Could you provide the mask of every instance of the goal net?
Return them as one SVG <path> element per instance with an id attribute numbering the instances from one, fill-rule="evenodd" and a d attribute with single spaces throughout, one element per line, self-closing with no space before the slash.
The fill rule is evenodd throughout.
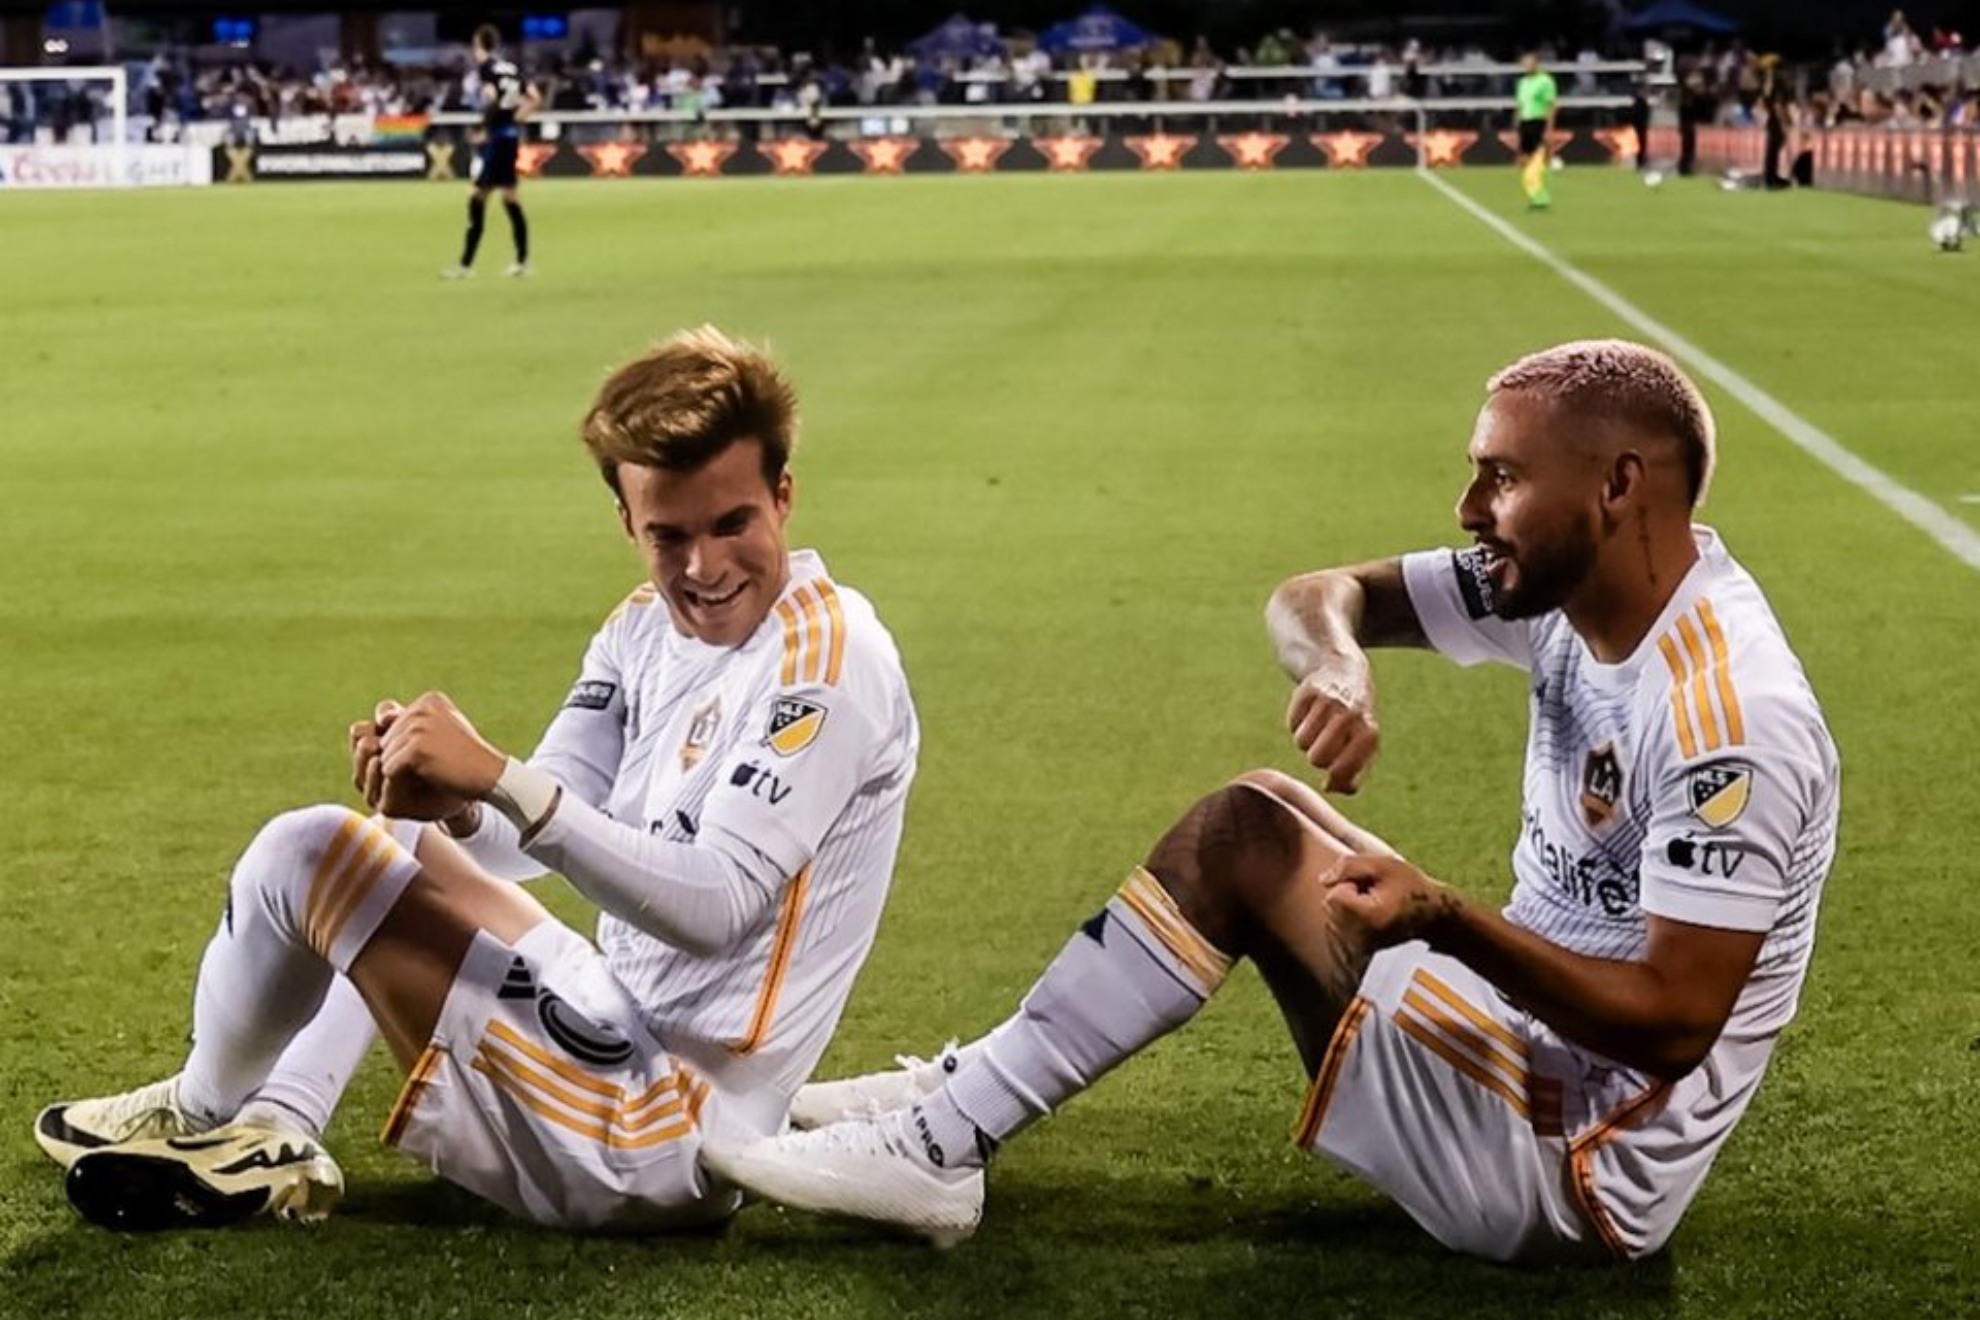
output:
<path id="1" fill-rule="evenodd" d="M 0 184 L 19 186 L 129 186 L 141 182 L 131 150 L 128 81 L 125 69 L 117 66 L 52 68 L 0 68 Z"/>

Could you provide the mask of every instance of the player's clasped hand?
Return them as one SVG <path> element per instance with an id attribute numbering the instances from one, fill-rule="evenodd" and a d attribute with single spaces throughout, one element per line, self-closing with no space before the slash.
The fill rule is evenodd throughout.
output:
<path id="1" fill-rule="evenodd" d="M 506 762 L 504 754 L 483 739 L 461 711 L 443 694 L 431 691 L 404 707 L 382 702 L 368 734 L 364 724 L 353 725 L 352 737 L 359 791 L 365 794 L 367 802 L 388 816 L 405 819 L 436 820 L 456 815 L 495 786 Z M 364 759 L 370 740 L 378 747 L 369 764 Z"/>
<path id="2" fill-rule="evenodd" d="M 1380 948 L 1428 936 L 1433 925 L 1458 905 L 1456 894 L 1399 857 L 1367 853 L 1346 855 L 1320 877 L 1330 907 L 1363 935 L 1369 948 Z"/>
<path id="3" fill-rule="evenodd" d="M 403 709 L 397 702 L 388 699 L 378 702 L 372 719 L 353 722 L 348 733 L 352 765 L 353 785 L 367 805 L 375 809 L 379 807 L 384 785 L 382 736 L 384 731 Z"/>
<path id="4" fill-rule="evenodd" d="M 1309 764 L 1327 773 L 1325 787 L 1328 792 L 1355 794 L 1379 748 L 1379 728 L 1374 717 L 1373 683 L 1366 657 L 1345 657 L 1309 674 L 1296 685 L 1287 712 L 1287 725 L 1296 745 Z"/>

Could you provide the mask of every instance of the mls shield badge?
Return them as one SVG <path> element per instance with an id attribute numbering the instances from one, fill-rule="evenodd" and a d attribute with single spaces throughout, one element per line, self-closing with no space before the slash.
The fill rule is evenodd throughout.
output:
<path id="1" fill-rule="evenodd" d="M 1601 829 L 1614 819 L 1622 795 L 1623 773 L 1612 744 L 1605 744 L 1589 752 L 1584 764 L 1580 796 L 1580 804 L 1590 829 Z"/>
<path id="2" fill-rule="evenodd" d="M 827 716 L 827 709 L 821 705 L 801 698 L 783 697 L 774 702 L 763 742 L 774 752 L 785 757 L 797 754 L 815 741 Z"/>
<path id="3" fill-rule="evenodd" d="M 1689 773 L 1688 787 L 1692 814 L 1708 826 L 1716 829 L 1728 826 L 1742 814 L 1750 798 L 1751 767 L 1736 763 L 1721 763 L 1696 768 Z"/>

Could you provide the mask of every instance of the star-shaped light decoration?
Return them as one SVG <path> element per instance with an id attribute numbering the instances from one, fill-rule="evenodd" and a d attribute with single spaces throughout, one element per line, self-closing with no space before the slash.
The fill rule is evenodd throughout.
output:
<path id="1" fill-rule="evenodd" d="M 1241 170 L 1261 170 L 1273 168 L 1276 156 L 1290 143 L 1290 137 L 1280 134 L 1269 134 L 1255 131 L 1237 135 L 1225 135 L 1217 138 L 1219 144 L 1231 158 L 1234 165 Z"/>
<path id="2" fill-rule="evenodd" d="M 1420 148 L 1429 167 L 1442 168 L 1460 165 L 1463 155 L 1478 139 L 1478 133 L 1449 130 L 1433 130 L 1422 135 L 1412 134 L 1405 135 L 1411 145 Z"/>
<path id="3" fill-rule="evenodd" d="M 994 170 L 998 161 L 1009 148 L 1010 143 L 1007 139 L 982 137 L 943 140 L 940 146 L 955 162 L 959 172 L 982 173 Z"/>
<path id="4" fill-rule="evenodd" d="M 1052 171 L 1065 172 L 1083 171 L 1087 169 L 1090 158 L 1103 146 L 1104 140 L 1095 136 L 1056 136 L 1033 139 L 1033 145 L 1045 155 Z"/>
<path id="5" fill-rule="evenodd" d="M 919 146 L 918 139 L 898 137 L 884 137 L 848 142 L 849 147 L 864 161 L 866 174 L 902 174 L 906 160 Z"/>
<path id="6" fill-rule="evenodd" d="M 1330 167 L 1338 169 L 1353 169 L 1366 168 L 1371 151 L 1384 140 L 1384 134 L 1349 131 L 1312 135 L 1311 142 L 1327 155 Z"/>
<path id="7" fill-rule="evenodd" d="M 738 147 L 732 142 L 705 139 L 682 143 L 667 144 L 667 151 L 681 166 L 685 177 L 716 177 L 720 175 L 724 165 Z"/>
<path id="8" fill-rule="evenodd" d="M 1193 135 L 1172 135 L 1158 133 L 1150 136 L 1131 136 L 1124 139 L 1126 145 L 1140 160 L 1142 170 L 1177 170 L 1183 156 L 1196 145 L 1197 137 Z"/>
<path id="9" fill-rule="evenodd" d="M 627 141 L 613 141 L 578 146 L 578 152 L 590 162 L 595 177 L 627 177 L 633 166 L 649 149 L 644 144 Z"/>
<path id="10" fill-rule="evenodd" d="M 759 150 L 771 161 L 774 173 L 778 175 L 811 175 L 817 161 L 830 147 L 825 141 L 794 137 L 778 139 L 760 146 Z"/>
<path id="11" fill-rule="evenodd" d="M 557 151 L 557 144 L 541 142 L 527 142 L 518 145 L 517 166 L 518 174 L 523 177 L 537 177 L 541 172 L 544 165 Z"/>

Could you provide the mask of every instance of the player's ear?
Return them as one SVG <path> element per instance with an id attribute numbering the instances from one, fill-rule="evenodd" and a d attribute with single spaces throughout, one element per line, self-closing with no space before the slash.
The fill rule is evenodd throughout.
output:
<path id="1" fill-rule="evenodd" d="M 629 541 L 637 541 L 631 522 L 629 511 L 622 498 L 614 496 L 614 507 L 619 519 L 623 531 Z"/>
<path id="2" fill-rule="evenodd" d="M 794 494 L 794 479 L 790 470 L 787 468 L 780 473 L 773 491 L 773 502 L 781 517 L 788 518 L 793 506 Z"/>
<path id="3" fill-rule="evenodd" d="M 1634 450 L 1624 450 L 1611 460 L 1604 482 L 1603 497 L 1605 504 L 1618 505 L 1641 495 L 1646 469 L 1642 455 Z"/>

